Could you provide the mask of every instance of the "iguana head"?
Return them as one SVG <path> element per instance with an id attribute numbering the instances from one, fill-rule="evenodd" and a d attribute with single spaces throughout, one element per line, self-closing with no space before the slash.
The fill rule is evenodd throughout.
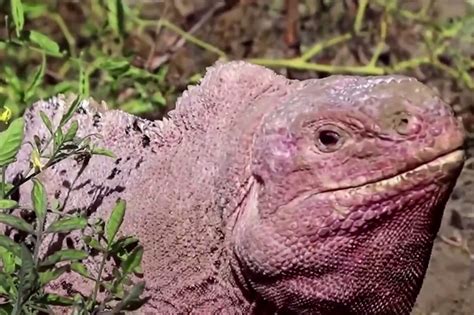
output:
<path id="1" fill-rule="evenodd" d="M 303 81 L 292 94 L 265 114 L 254 136 L 251 161 L 252 185 L 241 207 L 233 230 L 232 249 L 235 255 L 233 267 L 242 286 L 251 294 L 279 310 L 313 314 L 386 313 L 402 314 L 409 312 L 419 291 L 428 263 L 434 238 L 437 233 L 445 204 L 465 159 L 461 148 L 464 138 L 463 129 L 448 106 L 426 86 L 414 79 L 398 76 L 365 78 L 359 77 L 334 76 L 326 79 Z"/>

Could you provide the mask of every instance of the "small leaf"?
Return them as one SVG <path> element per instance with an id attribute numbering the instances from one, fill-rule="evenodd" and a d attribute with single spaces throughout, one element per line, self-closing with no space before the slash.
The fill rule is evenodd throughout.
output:
<path id="1" fill-rule="evenodd" d="M 82 62 L 80 66 L 79 77 L 79 93 L 81 97 L 81 98 L 85 98 L 89 96 L 89 76 L 85 68 L 83 63 Z"/>
<path id="2" fill-rule="evenodd" d="M 100 244 L 98 240 L 89 236 L 84 236 L 83 239 L 84 241 L 88 246 L 101 252 L 105 251 L 104 247 Z"/>
<path id="3" fill-rule="evenodd" d="M 87 269 L 84 264 L 77 262 L 75 262 L 71 264 L 71 270 L 83 276 L 84 277 L 90 277 L 90 275 Z"/>
<path id="4" fill-rule="evenodd" d="M 24 135 L 24 122 L 23 118 L 17 118 L 11 122 L 8 128 L 4 131 L 0 133 L 0 167 L 5 166 L 11 163 L 16 160 L 16 156 L 21 146 Z"/>
<path id="5" fill-rule="evenodd" d="M 14 254 L 18 257 L 20 256 L 21 252 L 21 246 L 8 237 L 3 235 L 0 235 L 0 247 L 2 247 L 6 249 Z"/>
<path id="6" fill-rule="evenodd" d="M 38 290 L 39 284 L 39 278 L 33 259 L 31 252 L 23 245 L 21 245 L 21 258 L 22 262 L 21 267 L 19 273 L 19 282 L 18 299 L 15 305 L 15 309 L 21 309 L 24 302 L 28 300 L 32 294 Z"/>
<path id="7" fill-rule="evenodd" d="M 58 295 L 53 293 L 47 293 L 45 297 L 40 300 L 42 302 L 49 305 L 64 306 L 70 306 L 75 304 L 75 302 L 73 298 Z"/>
<path id="8" fill-rule="evenodd" d="M 40 111 L 40 116 L 44 124 L 47 128 L 51 135 L 52 133 L 53 135 L 53 126 L 51 121 L 47 115 L 42 111 Z"/>
<path id="9" fill-rule="evenodd" d="M 67 142 L 73 140 L 77 133 L 78 129 L 78 123 L 77 121 L 73 121 L 70 126 L 65 135 L 64 136 L 64 142 Z"/>
<path id="10" fill-rule="evenodd" d="M 64 136 L 61 127 L 59 127 L 54 134 L 54 146 L 55 150 L 59 149 L 61 145 L 62 145 L 64 141 Z"/>
<path id="11" fill-rule="evenodd" d="M 18 204 L 15 200 L 5 199 L 0 199 L 0 209 L 10 209 L 14 208 L 18 206 Z"/>
<path id="12" fill-rule="evenodd" d="M 138 239 L 136 237 L 130 236 L 125 236 L 127 237 L 122 237 L 113 243 L 109 250 L 110 253 L 116 253 L 120 251 L 127 249 L 125 248 L 133 244 L 137 244 L 138 243 Z"/>
<path id="13" fill-rule="evenodd" d="M 49 10 L 47 4 L 41 4 L 35 3 L 37 4 L 31 3 L 23 3 L 24 11 L 30 19 L 31 18 L 37 18 L 43 16 L 44 16 L 45 12 Z"/>
<path id="14" fill-rule="evenodd" d="M 28 102 L 33 96 L 35 92 L 38 87 L 42 82 L 44 76 L 46 65 L 46 59 L 45 54 L 42 54 L 42 63 L 41 63 L 36 71 L 32 81 L 30 85 L 26 90 L 25 95 L 25 101 Z"/>
<path id="15" fill-rule="evenodd" d="M 84 251 L 80 250 L 72 249 L 65 249 L 63 250 L 59 250 L 48 256 L 41 262 L 41 266 L 43 267 L 53 265 L 59 262 L 64 261 L 73 261 L 80 260 L 84 259 L 88 257 L 88 253 Z"/>
<path id="16" fill-rule="evenodd" d="M 119 35 L 123 35 L 124 31 L 124 10 L 122 2 L 122 0 L 111 0 L 107 1 L 107 6 L 108 12 L 107 17 L 108 23 L 111 28 L 115 33 Z"/>
<path id="17" fill-rule="evenodd" d="M 42 286 L 58 278 L 63 274 L 68 271 L 69 267 L 69 266 L 65 265 L 67 266 L 62 266 L 58 268 L 53 268 L 39 273 L 39 280 Z"/>
<path id="18" fill-rule="evenodd" d="M 36 31 L 32 30 L 31 30 L 29 35 L 29 39 L 34 43 L 38 45 L 45 53 L 58 57 L 62 56 L 59 45 L 52 39 L 50 38 L 46 35 Z"/>
<path id="19" fill-rule="evenodd" d="M 116 158 L 115 154 L 111 151 L 103 148 L 95 147 L 91 149 L 91 154 L 96 155 L 100 155 L 109 157 L 114 158 Z"/>
<path id="20" fill-rule="evenodd" d="M 0 253 L 2 261 L 2 271 L 8 274 L 10 274 L 14 272 L 16 268 L 16 258 L 14 254 L 10 251 L 4 248 L 5 247 L 0 247 Z"/>
<path id="21" fill-rule="evenodd" d="M 35 146 L 31 153 L 31 157 L 30 160 L 35 170 L 40 171 L 43 169 L 43 163 L 42 165 L 40 154 L 37 146 Z"/>
<path id="22" fill-rule="evenodd" d="M 125 310 L 132 311 L 137 309 L 147 302 L 148 298 L 140 298 L 144 291 L 145 287 L 145 283 L 143 281 L 136 284 L 130 291 L 122 300 L 119 304 L 117 304 L 111 312 L 115 314 L 121 311 Z"/>
<path id="23" fill-rule="evenodd" d="M 0 222 L 15 228 L 15 229 L 23 231 L 32 234 L 34 233 L 34 230 L 32 226 L 24 220 L 18 217 L 11 215 L 3 213 L 0 213 Z"/>
<path id="24" fill-rule="evenodd" d="M 4 122 L 7 123 L 11 118 L 12 112 L 10 108 L 5 106 L 4 105 L 3 110 L 0 115 L 0 122 Z"/>
<path id="25" fill-rule="evenodd" d="M 77 96 L 71 104 L 67 111 L 66 112 L 62 117 L 60 123 L 61 128 L 63 126 L 70 120 L 81 104 L 81 100 L 82 101 L 80 96 Z"/>
<path id="26" fill-rule="evenodd" d="M 36 215 L 41 221 L 45 218 L 47 209 L 47 195 L 43 184 L 39 180 L 35 178 L 34 180 L 33 178 L 33 186 L 31 194 L 33 206 Z"/>
<path id="27" fill-rule="evenodd" d="M 137 246 L 129 255 L 126 259 L 126 260 L 122 262 L 121 266 L 124 274 L 127 274 L 131 272 L 137 267 L 141 264 L 142 256 L 143 258 L 143 253 L 144 251 L 142 246 Z"/>
<path id="28" fill-rule="evenodd" d="M 87 220 L 85 218 L 81 217 L 71 217 L 69 218 L 64 218 L 52 223 L 46 230 L 46 233 L 60 233 L 69 232 L 75 230 L 83 229 L 87 224 Z"/>
<path id="29" fill-rule="evenodd" d="M 110 247 L 113 243 L 115 237 L 123 222 L 124 216 L 125 216 L 126 202 L 123 200 L 119 200 L 116 204 L 106 224 L 106 230 L 105 228 L 107 243 L 108 241 L 108 246 L 110 249 Z"/>
<path id="30" fill-rule="evenodd" d="M 118 76 L 124 73 L 130 68 L 130 64 L 128 60 L 114 59 L 107 58 L 102 60 L 103 61 L 99 63 L 99 67 L 107 71 L 113 76 Z"/>
<path id="31" fill-rule="evenodd" d="M 23 6 L 21 0 L 11 0 L 11 12 L 15 26 L 16 33 L 17 37 L 20 37 L 20 34 L 24 26 L 24 11 Z"/>

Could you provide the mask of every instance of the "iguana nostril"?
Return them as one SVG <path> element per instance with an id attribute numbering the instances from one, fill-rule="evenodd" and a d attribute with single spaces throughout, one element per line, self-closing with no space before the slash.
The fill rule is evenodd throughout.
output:
<path id="1" fill-rule="evenodd" d="M 395 131 L 401 135 L 405 135 L 418 133 L 419 132 L 421 128 L 419 123 L 415 116 L 413 116 L 405 112 L 399 112 L 394 114 L 393 123 L 393 127 Z"/>

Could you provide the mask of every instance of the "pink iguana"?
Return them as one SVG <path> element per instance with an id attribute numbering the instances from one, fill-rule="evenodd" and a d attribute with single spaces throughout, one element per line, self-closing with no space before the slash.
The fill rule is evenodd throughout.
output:
<path id="1" fill-rule="evenodd" d="M 98 111 L 86 101 L 75 116 L 84 134 L 97 133 L 101 135 L 100 145 L 113 151 L 119 158 L 93 157 L 80 173 L 81 161 L 67 161 L 44 173 L 42 178 L 50 194 L 62 200 L 68 197 L 67 210 L 80 209 L 90 216 L 107 217 L 118 197 L 126 199 L 128 211 L 124 226 L 124 233 L 137 235 L 145 247 L 143 267 L 150 299 L 142 313 L 170 314 L 408 314 L 419 292 L 445 205 L 463 163 L 463 129 L 448 106 L 426 86 L 414 79 L 401 76 L 358 77 L 341 76 L 301 81 L 289 80 L 265 68 L 241 62 L 231 62 L 211 67 L 199 85 L 188 89 L 178 101 L 175 109 L 162 121 L 147 121 L 119 111 Z M 70 101 L 60 96 L 45 102 L 38 102 L 27 114 L 26 136 L 46 132 L 37 113 L 40 109 L 53 116 L 55 124 Z M 72 283 L 72 290 L 89 292 L 73 273 L 50 287 L 60 291 Z M 24 145 L 18 162 L 9 172 L 10 178 L 28 165 L 30 148 Z M 29 187 L 23 188 L 21 198 L 28 202 Z"/>

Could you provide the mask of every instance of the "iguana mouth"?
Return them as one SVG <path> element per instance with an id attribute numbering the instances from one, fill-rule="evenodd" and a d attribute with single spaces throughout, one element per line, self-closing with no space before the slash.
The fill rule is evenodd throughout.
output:
<path id="1" fill-rule="evenodd" d="M 284 205 L 282 208 L 289 208 L 296 207 L 310 198 L 316 198 L 319 200 L 326 200 L 330 201 L 335 210 L 339 212 L 343 215 L 351 211 L 348 209 L 357 204 L 363 204 L 369 199 L 376 198 L 385 199 L 395 197 L 406 191 L 412 190 L 416 187 L 423 188 L 451 177 L 457 175 L 456 170 L 460 170 L 464 162 L 464 150 L 457 148 L 428 162 L 419 165 L 396 175 L 371 181 L 367 181 L 360 185 L 349 186 L 316 192 L 311 190 L 301 194 Z M 344 206 L 339 202 L 343 200 L 347 200 L 350 202 L 343 202 Z"/>
<path id="2" fill-rule="evenodd" d="M 346 192 L 355 192 L 360 193 L 360 190 L 376 192 L 384 192 L 388 189 L 393 188 L 398 188 L 393 192 L 398 192 L 399 188 L 404 191 L 403 187 L 410 189 L 413 185 L 420 184 L 426 181 L 440 180 L 450 176 L 453 171 L 460 168 L 464 162 L 465 151 L 458 148 L 427 162 L 426 162 L 396 175 L 385 178 L 368 181 L 360 185 L 346 187 L 322 191 L 318 195 L 331 193 Z M 431 177 L 426 175 L 432 173 Z"/>

